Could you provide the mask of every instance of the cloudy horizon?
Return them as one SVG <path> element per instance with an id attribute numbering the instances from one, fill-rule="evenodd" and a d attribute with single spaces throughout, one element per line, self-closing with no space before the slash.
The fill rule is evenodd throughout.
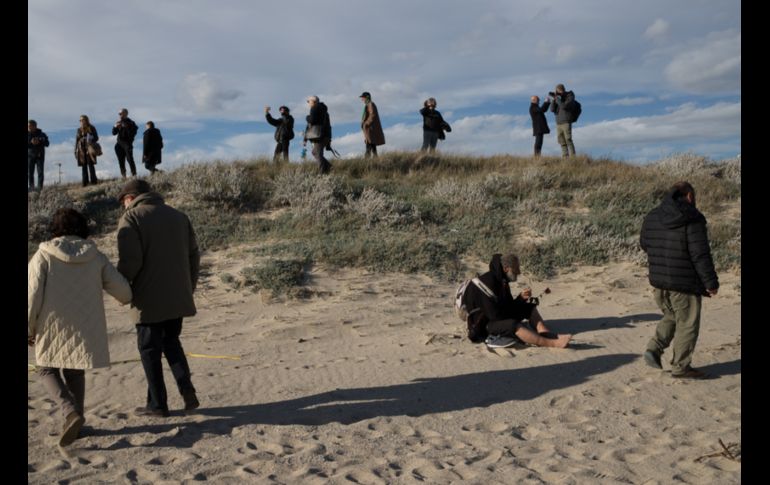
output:
<path id="1" fill-rule="evenodd" d="M 530 95 L 545 96 L 558 82 L 573 90 L 584 107 L 580 121 L 572 127 L 577 152 L 642 164 L 678 152 L 693 152 L 717 160 L 741 153 L 741 52 L 740 1 L 625 2 L 588 0 L 577 5 L 566 1 L 370 1 L 329 0 L 323 4 L 302 0 L 263 5 L 243 0 L 208 2 L 203 0 L 129 1 L 118 4 L 71 1 L 39 0 L 28 4 L 28 114 L 51 139 L 46 158 L 46 180 L 57 181 L 60 162 L 63 182 L 79 181 L 80 174 L 72 153 L 79 114 L 88 114 L 99 132 L 104 152 L 96 167 L 103 178 L 119 175 L 110 129 L 122 107 L 141 128 L 133 147 L 136 160 L 141 160 L 143 123 L 152 119 L 164 135 L 163 170 L 194 162 L 273 157 L 273 129 L 264 120 L 264 106 L 290 106 L 298 137 L 292 142 L 291 159 L 298 161 L 308 95 L 317 95 L 328 105 L 334 129 L 334 147 L 345 156 L 363 155 L 364 146 L 359 126 L 362 107 L 358 94 L 368 90 L 379 109 L 388 143 L 379 152 L 419 149 L 422 139 L 420 110 L 423 100 L 432 95 L 453 130 L 438 147 L 444 153 L 529 155 L 533 144 L 528 108 Z M 552 134 L 545 137 L 544 155 L 559 155 L 554 117 L 547 115 Z M 138 173 L 147 173 L 139 161 Z"/>

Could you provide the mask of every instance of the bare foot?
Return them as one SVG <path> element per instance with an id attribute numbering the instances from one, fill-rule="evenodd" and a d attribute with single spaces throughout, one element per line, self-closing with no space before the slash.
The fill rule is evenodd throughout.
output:
<path id="1" fill-rule="evenodd" d="M 554 343 L 554 347 L 561 348 L 566 348 L 572 337 L 572 335 L 570 334 L 558 334 L 558 336 L 555 342 Z"/>

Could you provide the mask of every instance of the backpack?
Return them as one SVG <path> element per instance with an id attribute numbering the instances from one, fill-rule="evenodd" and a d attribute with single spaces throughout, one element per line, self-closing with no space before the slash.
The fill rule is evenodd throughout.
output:
<path id="1" fill-rule="evenodd" d="M 469 311 L 468 310 L 464 302 L 465 293 L 469 285 L 472 283 L 484 293 L 488 297 L 496 302 L 497 298 L 493 291 L 486 286 L 477 276 L 476 278 L 469 279 L 463 282 L 456 291 L 454 307 L 456 314 L 460 320 L 467 323 L 467 320 L 470 315 L 480 310 L 480 308 L 476 308 Z"/>
<path id="2" fill-rule="evenodd" d="M 576 100 L 573 100 L 570 104 L 570 109 L 568 110 L 572 115 L 572 123 L 577 122 L 580 115 L 581 115 L 582 111 L 582 107 L 580 103 Z"/>

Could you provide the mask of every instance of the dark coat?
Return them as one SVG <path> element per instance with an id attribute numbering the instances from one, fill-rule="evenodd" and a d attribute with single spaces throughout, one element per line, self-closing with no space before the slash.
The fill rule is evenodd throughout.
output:
<path id="1" fill-rule="evenodd" d="M 570 111 L 570 105 L 575 99 L 574 91 L 566 91 L 560 96 L 556 96 L 551 106 L 551 111 L 555 113 L 556 117 L 556 123 L 559 124 L 572 123 L 573 115 Z"/>
<path id="2" fill-rule="evenodd" d="M 308 128 L 312 125 L 322 125 L 321 138 L 312 139 L 314 141 L 323 143 L 331 140 L 331 126 L 328 114 L 328 108 L 324 103 L 320 102 L 311 108 L 306 120 L 308 124 Z"/>
<path id="3" fill-rule="evenodd" d="M 28 157 L 31 158 L 33 157 L 44 162 L 45 154 L 45 147 L 49 146 L 49 141 L 47 135 L 38 128 L 32 132 L 28 132 Z M 38 143 L 33 145 L 33 139 L 37 139 Z"/>
<path id="4" fill-rule="evenodd" d="M 82 128 L 78 128 L 76 133 L 75 156 L 77 160 L 78 166 L 83 166 L 89 164 L 96 165 L 96 157 L 91 157 L 87 148 L 89 143 L 92 144 L 98 142 L 99 137 L 95 126 L 90 125 L 85 133 Z"/>
<path id="5" fill-rule="evenodd" d="M 134 199 L 119 221 L 117 236 L 119 260 L 117 266 L 118 271 L 130 282 L 133 294 L 131 305 L 132 323 L 156 323 L 176 318 L 196 315 L 196 309 L 193 297 L 199 275 L 200 255 L 193 227 L 187 215 L 165 204 L 163 198 L 157 193 L 141 193 Z"/>
<path id="6" fill-rule="evenodd" d="M 655 288 L 705 296 L 707 289 L 718 289 L 719 285 L 710 250 L 706 227 L 706 219 L 693 205 L 682 199 L 674 199 L 675 191 L 670 191 L 663 199 L 660 205 L 647 214 L 643 223 L 640 238 L 640 245 L 647 254 L 649 265 L 649 282 Z"/>
<path id="7" fill-rule="evenodd" d="M 365 140 L 367 144 L 378 146 L 385 144 L 385 137 L 376 106 L 374 102 L 369 101 L 366 105 L 366 113 L 361 125 Z"/>
<path id="8" fill-rule="evenodd" d="M 294 119 L 290 114 L 282 115 L 280 119 L 273 118 L 269 112 L 265 114 L 267 122 L 276 128 L 274 136 L 276 142 L 282 143 L 290 140 L 294 138 Z"/>
<path id="9" fill-rule="evenodd" d="M 481 311 L 472 312 L 468 320 L 468 338 L 474 342 L 482 342 L 488 335 L 486 325 L 490 322 L 513 318 L 513 311 L 514 299 L 511 293 L 510 287 L 504 273 L 501 261 L 502 254 L 494 254 L 489 265 L 490 270 L 478 277 L 486 286 L 493 291 L 497 298 L 496 302 L 489 298 L 477 287 L 472 283 L 468 285 L 464 297 L 464 302 L 469 312 L 480 307 Z M 521 300 L 520 295 L 516 298 Z"/>
<path id="10" fill-rule="evenodd" d="M 550 101 L 546 101 L 540 106 L 536 103 L 531 103 L 530 105 L 529 112 L 532 120 L 533 136 L 550 133 L 545 114 L 547 112 L 550 105 Z"/>
<path id="11" fill-rule="evenodd" d="M 148 128 L 143 135 L 143 161 L 145 164 L 156 165 L 160 164 L 162 159 L 161 154 L 163 146 L 163 138 L 158 128 Z"/>
<path id="12" fill-rule="evenodd" d="M 125 143 L 132 144 L 138 131 L 138 127 L 134 121 L 127 117 L 122 120 L 120 126 L 118 127 L 113 126 L 112 130 L 112 134 L 117 136 L 117 142 L 121 142 Z"/>

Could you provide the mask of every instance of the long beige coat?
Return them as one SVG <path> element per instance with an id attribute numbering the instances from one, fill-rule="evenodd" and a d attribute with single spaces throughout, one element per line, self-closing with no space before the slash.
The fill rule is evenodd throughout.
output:
<path id="1" fill-rule="evenodd" d="M 85 369 L 109 366 L 110 360 L 102 289 L 124 304 L 131 301 L 131 290 L 127 281 L 97 248 L 95 242 L 75 236 L 64 236 L 40 244 L 39 249 L 28 264 L 28 336 L 35 337 L 35 353 L 37 366 L 74 369 Z"/>
<path id="2" fill-rule="evenodd" d="M 376 106 L 371 100 L 366 106 L 366 115 L 362 122 L 361 127 L 367 144 L 371 144 L 377 146 L 385 144 L 385 137 Z"/>

